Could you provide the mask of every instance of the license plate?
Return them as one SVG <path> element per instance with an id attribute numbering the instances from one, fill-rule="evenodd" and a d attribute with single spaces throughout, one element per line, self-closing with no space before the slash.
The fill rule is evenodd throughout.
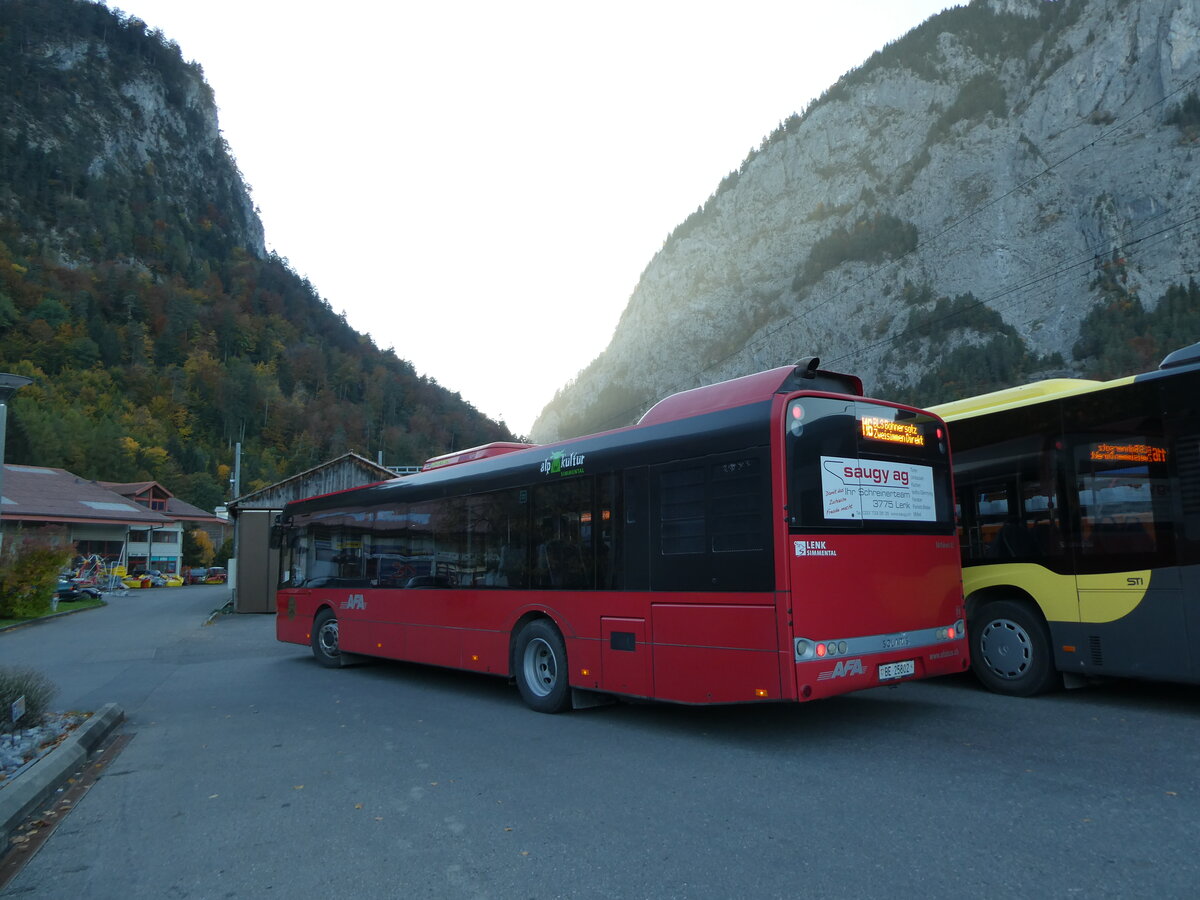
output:
<path id="1" fill-rule="evenodd" d="M 878 676 L 880 681 L 895 679 L 913 675 L 915 672 L 915 660 L 907 660 L 880 665 L 878 669 Z"/>

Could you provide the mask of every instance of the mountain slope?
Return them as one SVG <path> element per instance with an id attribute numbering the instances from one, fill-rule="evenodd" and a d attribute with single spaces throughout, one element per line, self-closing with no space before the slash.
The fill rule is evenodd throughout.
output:
<path id="1" fill-rule="evenodd" d="M 1195 152 L 1200 116 L 1200 9 L 1193 0 L 978 0 L 935 16 L 846 75 L 805 111 L 784 121 L 670 238 L 644 271 L 607 349 L 555 398 L 533 426 L 533 438 L 543 440 L 627 424 L 664 394 L 810 356 L 863 375 L 868 391 L 928 404 L 1049 373 L 1114 374 L 1155 363 L 1167 350 L 1200 337 L 1200 310 L 1191 281 L 1200 260 Z M 1146 334 L 1121 335 L 1132 322 L 1144 322 Z M 1169 290 L 1176 301 L 1157 312 Z"/>
<path id="2" fill-rule="evenodd" d="M 17 393 L 11 405 L 7 459 L 64 468 L 87 477 L 115 481 L 158 479 L 187 501 L 208 509 L 224 500 L 235 443 L 243 443 L 242 487 L 249 491 L 349 450 L 404 466 L 449 449 L 513 437 L 508 430 L 354 330 L 282 259 L 265 251 L 262 224 L 219 127 L 214 99 L 199 67 L 182 61 L 178 47 L 138 21 L 84 0 L 0 0 L 0 369 L 32 376 L 36 384 Z"/>

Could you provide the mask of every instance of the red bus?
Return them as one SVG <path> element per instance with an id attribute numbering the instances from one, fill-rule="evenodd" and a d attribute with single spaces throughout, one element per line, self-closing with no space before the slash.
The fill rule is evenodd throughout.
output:
<path id="1" fill-rule="evenodd" d="M 859 378 L 821 370 L 814 359 L 674 395 L 659 402 L 635 426 L 549 445 L 494 444 L 431 460 L 418 474 L 287 504 L 276 528 L 282 571 L 277 596 L 277 639 L 310 646 L 318 662 L 333 668 L 367 655 L 463 669 L 514 679 L 527 705 L 550 714 L 620 696 L 693 704 L 802 701 L 963 670 L 969 666 L 947 439 L 943 422 L 928 412 L 863 397 Z"/>

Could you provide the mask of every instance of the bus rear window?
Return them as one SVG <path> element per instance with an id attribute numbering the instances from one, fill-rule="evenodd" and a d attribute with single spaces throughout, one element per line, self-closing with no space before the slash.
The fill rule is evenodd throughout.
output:
<path id="1" fill-rule="evenodd" d="M 846 398 L 803 397 L 793 400 L 786 410 L 789 474 L 789 522 L 795 529 L 898 531 L 947 531 L 953 524 L 953 515 L 945 425 L 929 414 Z"/>

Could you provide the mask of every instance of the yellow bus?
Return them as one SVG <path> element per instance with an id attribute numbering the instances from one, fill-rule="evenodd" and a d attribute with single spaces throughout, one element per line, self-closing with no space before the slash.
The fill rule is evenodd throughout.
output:
<path id="1" fill-rule="evenodd" d="M 966 605 L 973 671 L 987 688 L 1007 695 L 1032 696 L 1062 685 L 1077 686 L 1098 675 L 1200 683 L 1200 346 L 1199 342 L 1167 355 L 1157 371 L 1108 381 L 1052 379 L 931 407 L 949 423 L 955 470 Z"/>

